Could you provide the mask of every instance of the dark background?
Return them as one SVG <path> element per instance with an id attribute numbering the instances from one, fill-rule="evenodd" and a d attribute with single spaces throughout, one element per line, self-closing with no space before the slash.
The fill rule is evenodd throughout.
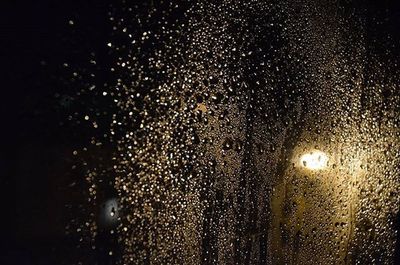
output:
<path id="1" fill-rule="evenodd" d="M 64 62 L 77 66 L 86 66 L 90 52 L 95 51 L 100 55 L 110 33 L 107 23 L 108 2 L 104 1 L 61 1 L 41 0 L 39 1 L 9 1 L 1 8 L 0 25 L 0 34 L 2 70 L 2 79 L 7 81 L 1 85 L 1 148 L 0 154 L 1 217 L 3 221 L 0 237 L 0 264 L 66 264 L 85 254 L 74 247 L 78 239 L 65 235 L 65 227 L 74 214 L 79 214 L 79 210 L 69 211 L 66 205 L 77 206 L 83 199 L 83 195 L 68 187 L 78 176 L 70 169 L 76 162 L 71 152 L 87 143 L 88 137 L 85 133 L 68 121 L 68 115 L 82 107 L 75 100 L 73 96 L 78 90 L 79 83 L 67 81 L 75 69 L 62 67 Z M 69 25 L 69 20 L 75 21 L 73 26 Z"/>
<path id="2" fill-rule="evenodd" d="M 93 50 L 105 60 L 101 63 L 106 64 L 107 55 L 104 47 L 111 33 L 107 20 L 108 3 L 104 1 L 88 0 L 53 1 L 49 0 L 31 1 L 9 1 L 2 2 L 0 21 L 0 49 L 2 69 L 1 74 L 2 79 L 0 95 L 1 121 L 0 125 L 1 137 L 0 155 L 1 217 L 2 221 L 0 239 L 0 264 L 65 264 L 86 253 L 75 248 L 76 239 L 65 235 L 65 226 L 71 217 L 65 206 L 78 204 L 82 199 L 82 194 L 71 191 L 68 186 L 76 176 L 70 171 L 74 161 L 72 154 L 75 147 L 83 146 L 89 137 L 77 127 L 67 122 L 67 118 L 72 108 L 80 108 L 70 97 L 77 89 L 66 81 L 70 73 L 62 65 L 65 61 L 84 66 L 88 60 L 88 54 Z M 390 56 L 399 56 L 400 30 L 400 4 L 396 1 L 361 1 L 352 3 L 354 8 L 367 8 L 367 32 L 369 49 L 383 56 L 385 49 L 391 49 Z M 386 34 L 391 34 L 396 48 L 390 48 L 391 43 L 384 42 Z M 400 264 L 400 250 L 397 246 L 397 264 Z M 74 26 L 69 25 L 68 20 L 74 20 Z"/>

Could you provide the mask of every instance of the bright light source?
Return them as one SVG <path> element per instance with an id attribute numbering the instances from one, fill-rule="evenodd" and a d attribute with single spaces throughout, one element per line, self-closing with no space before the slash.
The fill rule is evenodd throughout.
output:
<path id="1" fill-rule="evenodd" d="M 300 159 L 300 165 L 305 168 L 312 170 L 320 170 L 326 168 L 328 163 L 328 156 L 323 152 L 317 150 L 312 152 L 302 155 Z"/>

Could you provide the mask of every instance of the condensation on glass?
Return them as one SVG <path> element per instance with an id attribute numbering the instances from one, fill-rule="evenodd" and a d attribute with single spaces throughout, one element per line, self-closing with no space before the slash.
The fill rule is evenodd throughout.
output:
<path id="1" fill-rule="evenodd" d="M 86 163 L 86 178 L 90 189 L 89 204 L 98 205 L 105 203 L 104 209 L 115 209 L 110 215 L 100 212 L 108 222 L 116 225 L 103 227 L 93 212 L 80 222 L 83 240 L 91 242 L 93 250 L 97 245 L 99 232 L 116 235 L 120 264 L 392 264 L 396 245 L 395 221 L 399 206 L 399 79 L 395 61 L 385 59 L 368 44 L 372 41 L 365 23 L 367 16 L 362 9 L 342 6 L 335 1 L 202 1 L 152 1 L 148 4 L 131 5 L 128 1 L 113 5 L 109 15 L 114 34 L 106 45 L 115 60 L 107 68 L 115 78 L 102 87 L 89 86 L 87 93 L 100 100 L 107 99 L 111 106 L 98 106 L 90 113 L 82 113 L 81 118 L 93 123 L 93 130 L 104 130 L 103 134 L 94 136 L 87 149 L 98 152 L 107 146 L 108 160 L 92 160 Z M 100 197 L 105 186 L 114 191 L 112 198 Z M 117 252 L 105 249 L 112 255 Z"/>

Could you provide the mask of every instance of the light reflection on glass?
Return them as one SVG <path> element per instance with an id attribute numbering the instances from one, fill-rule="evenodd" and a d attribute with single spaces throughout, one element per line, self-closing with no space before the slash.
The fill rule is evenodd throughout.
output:
<path id="1" fill-rule="evenodd" d="M 302 155 L 300 159 L 300 165 L 305 168 L 312 170 L 321 170 L 327 167 L 328 163 L 328 157 L 324 152 L 320 151 L 312 151 L 312 152 Z"/>

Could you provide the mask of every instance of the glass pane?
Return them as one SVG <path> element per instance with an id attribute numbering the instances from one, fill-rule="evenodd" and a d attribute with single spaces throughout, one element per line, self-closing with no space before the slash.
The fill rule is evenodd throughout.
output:
<path id="1" fill-rule="evenodd" d="M 18 127 L 26 144 L 34 146 L 20 162 L 17 185 L 26 185 L 17 200 L 17 211 L 26 212 L 47 204 L 49 218 L 31 212 L 32 227 L 23 230 L 25 219 L 21 216 L 17 221 L 18 242 L 30 249 L 39 241 L 36 262 L 63 264 L 155 264 L 394 264 L 400 263 L 400 244 L 397 232 L 400 226 L 399 135 L 399 57 L 400 53 L 399 4 L 373 1 L 330 1 L 326 0 L 278 1 L 203 0 L 193 1 L 144 1 L 140 3 L 118 0 L 108 4 L 99 4 L 92 1 L 82 4 L 64 4 L 40 24 L 43 32 L 61 30 L 62 40 L 55 33 L 41 55 L 44 72 L 33 78 L 43 89 L 23 96 L 28 103 L 22 120 L 30 129 Z M 45 185 L 43 198 L 36 202 L 29 201 L 35 196 L 27 192 L 30 172 Z M 36 109 L 44 123 L 28 115 Z M 48 231 L 48 236 L 33 234 L 36 229 Z M 42 50 L 37 41 L 32 51 Z M 21 154 L 27 148 L 20 142 Z M 30 83 L 26 73 L 22 79 Z M 60 243 L 52 248 L 57 237 Z"/>

